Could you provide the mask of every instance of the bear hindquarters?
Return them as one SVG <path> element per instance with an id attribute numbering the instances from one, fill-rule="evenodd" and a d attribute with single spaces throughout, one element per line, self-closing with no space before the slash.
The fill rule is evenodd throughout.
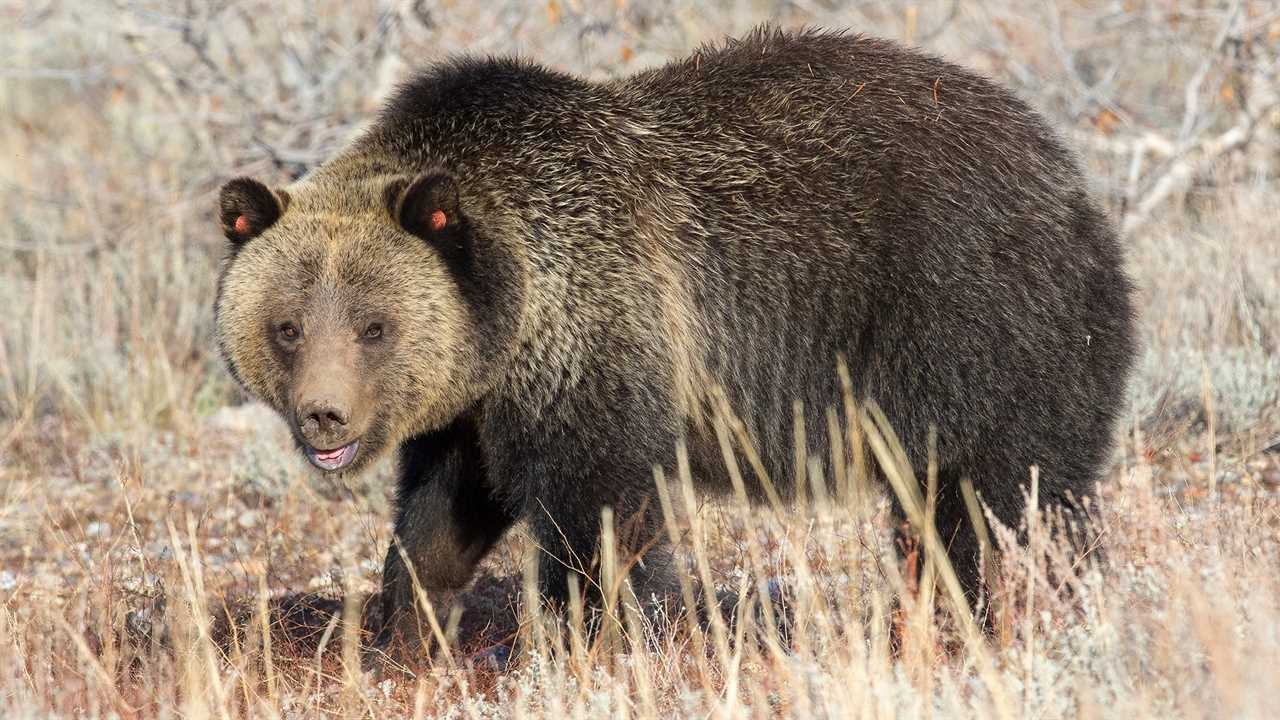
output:
<path id="1" fill-rule="evenodd" d="M 445 429 L 410 439 L 402 445 L 394 537 L 384 563 L 381 603 L 383 620 L 377 643 L 382 646 L 396 645 L 413 652 L 431 635 L 429 622 L 418 600 L 419 592 L 426 593 L 442 626 L 454 595 L 469 583 L 479 562 L 516 520 L 493 495 L 485 474 L 476 434 L 469 422 L 460 419 Z"/>
<path id="2" fill-rule="evenodd" d="M 983 558 L 977 530 L 963 497 L 961 473 L 943 468 L 939 473 L 934 524 L 940 540 L 947 549 L 948 559 L 970 603 L 977 602 L 984 588 L 982 566 L 984 561 L 989 562 L 995 558 Z"/>
<path id="3" fill-rule="evenodd" d="M 984 548 L 988 555 L 984 557 L 977 526 L 963 495 L 962 483 L 965 478 L 973 479 L 988 542 L 999 543 L 996 532 L 990 525 L 989 511 L 996 522 L 1013 531 L 1018 542 L 1025 547 L 1028 543 L 1027 526 L 1029 509 L 1026 502 L 1030 487 L 1031 464 L 1021 473 L 1017 462 L 1001 462 L 966 470 L 945 467 L 939 471 L 934 524 L 940 540 L 947 549 L 948 559 L 970 603 L 977 603 L 993 588 L 987 585 L 995 579 L 984 574 L 998 567 L 1000 547 Z M 1089 494 L 1088 474 L 1086 470 L 1074 468 L 1078 475 L 1055 464 L 1050 464 L 1046 473 L 1040 473 L 1034 522 L 1043 523 L 1053 542 L 1061 542 L 1079 558 L 1093 551 L 1094 531 L 1090 529 L 1084 503 Z M 1060 527 L 1058 519 L 1067 524 Z"/>

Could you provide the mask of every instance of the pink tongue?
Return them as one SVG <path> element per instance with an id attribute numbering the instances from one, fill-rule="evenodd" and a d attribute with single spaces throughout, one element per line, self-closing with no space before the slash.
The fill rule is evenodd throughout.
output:
<path id="1" fill-rule="evenodd" d="M 346 447 L 327 452 L 317 452 L 316 457 L 323 461 L 331 461 L 339 459 L 343 454 Z"/>

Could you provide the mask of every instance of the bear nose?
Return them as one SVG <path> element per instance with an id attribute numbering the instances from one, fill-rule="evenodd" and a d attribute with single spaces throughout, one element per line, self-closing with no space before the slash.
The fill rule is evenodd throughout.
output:
<path id="1" fill-rule="evenodd" d="M 321 449 L 328 449 L 325 445 L 341 438 L 345 431 L 349 416 L 348 410 L 333 403 L 325 401 L 313 401 L 304 404 L 298 411 L 299 429 L 306 440 Z"/>

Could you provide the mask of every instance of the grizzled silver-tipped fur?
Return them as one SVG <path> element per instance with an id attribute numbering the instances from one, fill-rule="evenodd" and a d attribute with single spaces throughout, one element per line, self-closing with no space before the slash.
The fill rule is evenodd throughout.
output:
<path id="1" fill-rule="evenodd" d="M 571 567 L 590 572 L 603 505 L 633 519 L 645 542 L 653 539 L 653 465 L 672 466 L 677 441 L 688 442 L 695 476 L 708 490 L 728 487 L 709 422 L 709 392 L 718 387 L 746 424 L 774 481 L 791 479 L 793 402 L 803 401 L 810 439 L 826 439 L 822 411 L 840 398 L 835 359 L 846 356 L 856 395 L 881 405 L 920 468 L 930 427 L 937 427 L 940 476 L 937 522 L 963 578 L 976 589 L 976 541 L 967 523 L 958 480 L 969 476 L 1000 519 L 1016 523 L 1030 464 L 1041 467 L 1041 504 L 1064 504 L 1087 495 L 1105 462 L 1134 349 L 1129 287 L 1115 230 L 1089 197 L 1077 164 L 1040 117 L 1006 90 L 962 68 L 886 41 L 839 33 L 761 31 L 628 78 L 595 84 L 518 60 L 464 58 L 433 66 L 401 86 L 362 137 L 275 197 L 288 197 L 273 223 L 234 245 L 220 287 L 217 328 L 226 359 L 242 382 L 300 427 L 300 444 L 327 459 L 353 453 L 352 469 L 393 448 L 401 457 L 397 538 L 386 565 L 384 603 L 390 618 L 412 603 L 403 551 L 428 589 L 456 589 L 510 524 L 524 519 L 545 551 L 540 580 L 549 596 L 563 598 Z M 271 192 L 238 182 L 223 202 L 224 225 L 272 217 Z M 665 550 L 659 545 L 636 570 L 636 580 L 663 587 Z M 320 360 L 346 368 L 316 380 Z M 239 208 L 236 198 L 251 198 L 267 209 Z M 307 427 L 329 447 L 309 447 Z"/>

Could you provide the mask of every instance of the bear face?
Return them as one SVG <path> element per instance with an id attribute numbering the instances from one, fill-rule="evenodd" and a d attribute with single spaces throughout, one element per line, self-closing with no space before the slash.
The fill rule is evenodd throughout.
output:
<path id="1" fill-rule="evenodd" d="M 232 246 L 221 275 L 215 309 L 217 338 L 225 359 L 239 383 L 282 415 L 309 461 L 323 471 L 360 470 L 410 436 L 439 427 L 457 416 L 474 398 L 481 379 L 471 313 L 459 285 L 465 281 L 458 268 L 476 230 L 460 209 L 456 183 L 448 173 L 434 172 L 414 178 L 380 177 L 345 183 L 326 182 L 324 176 L 275 192 L 247 177 L 231 181 L 221 190 L 221 221 Z"/>

